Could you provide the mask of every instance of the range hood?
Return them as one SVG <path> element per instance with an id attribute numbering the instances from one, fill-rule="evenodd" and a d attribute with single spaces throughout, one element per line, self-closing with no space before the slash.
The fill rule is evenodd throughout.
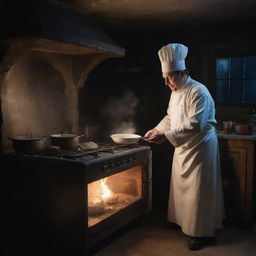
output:
<path id="1" fill-rule="evenodd" d="M 79 133 L 79 89 L 84 86 L 89 73 L 100 63 L 105 59 L 124 56 L 125 50 L 110 39 L 99 27 L 88 20 L 85 14 L 56 1 L 42 0 L 5 0 L 0 2 L 0 24 L 1 28 L 0 45 L 0 151 L 9 152 L 11 148 L 9 137 L 26 134 L 41 135 L 46 136 L 57 133 Z"/>
<path id="2" fill-rule="evenodd" d="M 75 55 L 91 54 L 92 53 L 105 54 L 110 57 L 119 57 L 124 56 L 125 50 L 112 41 L 110 37 L 95 24 L 87 18 L 85 14 L 64 4 L 57 1 L 49 0 L 30 0 L 14 1 L 10 0 L 1 2 L 0 18 L 1 30 L 0 40 L 6 42 L 8 44 L 12 44 L 23 39 L 25 41 L 32 40 L 34 50 L 39 50 L 51 52 Z"/>

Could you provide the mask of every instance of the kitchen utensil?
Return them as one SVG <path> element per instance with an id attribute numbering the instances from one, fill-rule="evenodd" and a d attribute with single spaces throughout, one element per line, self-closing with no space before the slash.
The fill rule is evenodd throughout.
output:
<path id="1" fill-rule="evenodd" d="M 69 134 L 62 133 L 60 134 L 54 134 L 50 135 L 51 140 L 51 144 L 55 146 L 59 146 L 62 149 L 71 150 L 75 150 L 77 149 L 79 145 L 79 141 L 80 137 L 82 137 L 85 135 L 81 135 Z"/>
<path id="2" fill-rule="evenodd" d="M 138 142 L 139 140 L 149 138 L 147 137 L 143 137 L 137 134 L 113 134 L 110 136 L 115 143 L 120 144 L 134 144 Z"/>
<path id="3" fill-rule="evenodd" d="M 242 135 L 250 135 L 251 133 L 251 126 L 248 124 L 236 124 L 235 126 L 235 130 L 237 134 Z"/>
<path id="4" fill-rule="evenodd" d="M 224 133 L 230 133 L 232 131 L 232 127 L 233 123 L 232 121 L 223 121 L 223 127 Z"/>
<path id="5" fill-rule="evenodd" d="M 30 135 L 26 135 L 22 136 L 12 137 L 9 138 L 12 142 L 13 149 L 17 152 L 20 153 L 39 153 L 43 151 L 45 147 L 45 142 L 46 138 L 40 137 L 33 137 L 32 134 Z"/>

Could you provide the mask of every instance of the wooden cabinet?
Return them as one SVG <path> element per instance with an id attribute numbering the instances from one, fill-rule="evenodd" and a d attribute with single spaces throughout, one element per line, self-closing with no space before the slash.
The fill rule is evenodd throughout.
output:
<path id="1" fill-rule="evenodd" d="M 221 138 L 223 139 L 219 139 L 221 164 L 223 185 L 224 199 L 225 200 L 226 220 L 229 223 L 242 224 L 240 225 L 248 224 L 252 224 L 255 216 L 254 213 L 254 195 L 255 182 L 254 175 L 255 163 L 254 159 L 255 153 L 255 140 L 231 140 Z"/>

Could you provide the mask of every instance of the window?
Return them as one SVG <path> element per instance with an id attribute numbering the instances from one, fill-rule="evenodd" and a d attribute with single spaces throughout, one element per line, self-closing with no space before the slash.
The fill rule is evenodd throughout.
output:
<path id="1" fill-rule="evenodd" d="M 216 59 L 216 99 L 218 103 L 230 103 L 249 104 L 256 103 L 256 56 L 246 56 L 244 57 L 220 58 Z"/>

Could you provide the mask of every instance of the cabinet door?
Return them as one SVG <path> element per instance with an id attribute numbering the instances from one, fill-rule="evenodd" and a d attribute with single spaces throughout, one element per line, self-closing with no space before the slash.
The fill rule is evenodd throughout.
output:
<path id="1" fill-rule="evenodd" d="M 247 141 L 237 141 L 220 140 L 220 150 L 221 164 L 223 183 L 223 188 L 227 221 L 231 223 L 250 223 L 253 219 L 252 199 L 253 173 L 253 142 Z"/>

